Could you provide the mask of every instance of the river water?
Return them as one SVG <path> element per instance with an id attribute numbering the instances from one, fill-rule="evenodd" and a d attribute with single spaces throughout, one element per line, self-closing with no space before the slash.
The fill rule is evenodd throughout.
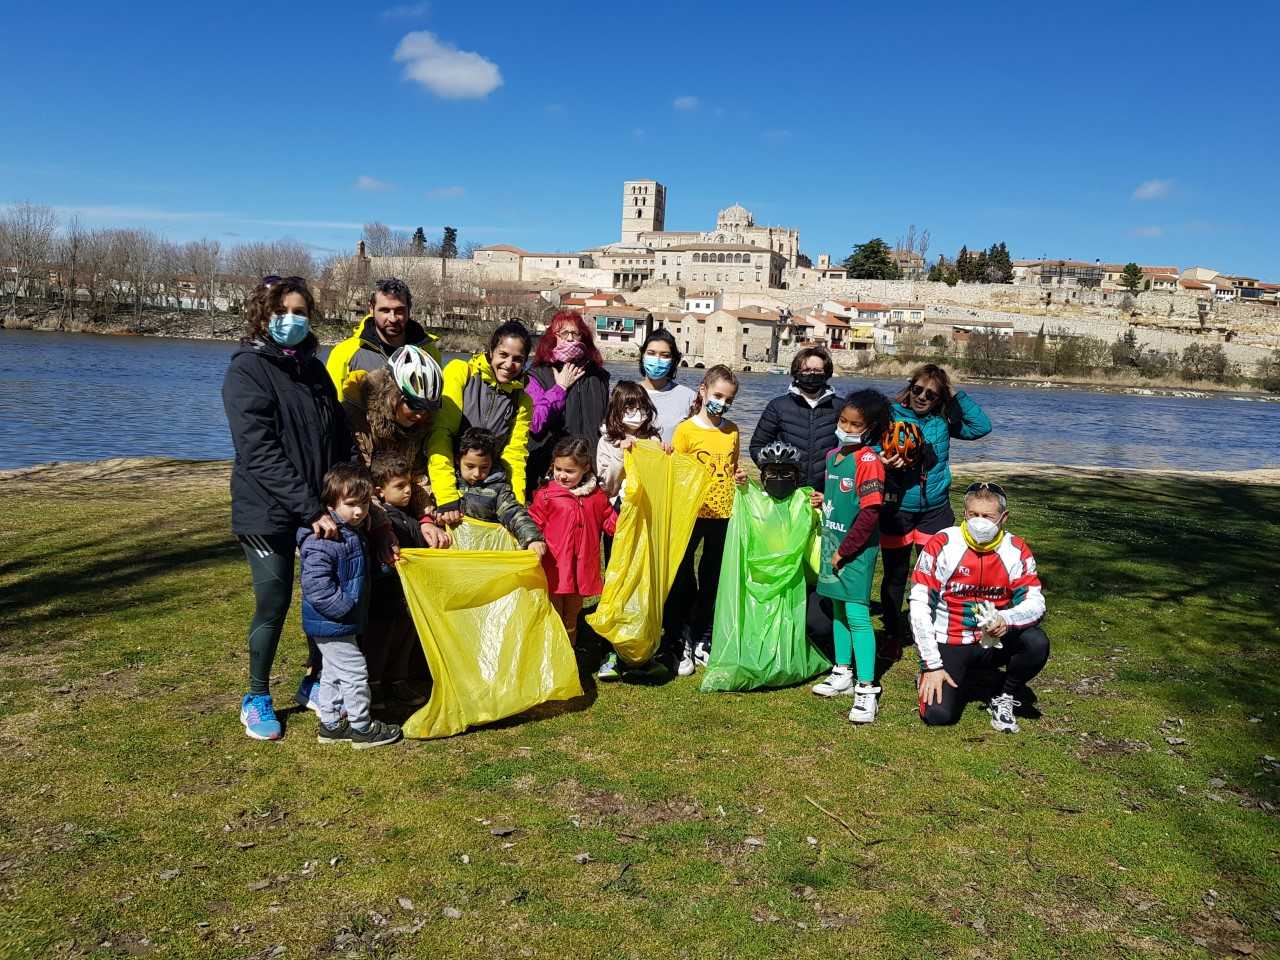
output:
<path id="1" fill-rule="evenodd" d="M 220 398 L 221 379 L 234 345 L 221 342 L 0 331 L 0 470 L 53 461 L 77 461 L 126 456 L 164 456 L 195 459 L 230 458 L 232 449 Z M 1201 470 L 1280 467 L 1280 405 L 1245 397 L 1186 398 L 1103 394 L 1081 390 L 1021 388 L 976 384 L 965 388 L 988 412 L 995 429 L 986 439 L 952 444 L 952 461 L 997 460 L 1131 467 L 1159 467 Z M 787 376 L 748 372 L 732 416 L 747 436 L 769 399 L 787 390 Z M 891 392 L 902 383 L 840 378 L 834 384 L 839 393 L 869 385 Z M 611 364 L 613 377 L 638 377 L 634 364 Z M 682 381 L 696 387 L 701 371 L 681 372 Z"/>

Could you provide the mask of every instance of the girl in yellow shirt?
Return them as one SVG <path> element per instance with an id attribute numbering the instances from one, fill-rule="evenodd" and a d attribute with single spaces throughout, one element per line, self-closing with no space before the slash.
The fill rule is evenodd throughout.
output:
<path id="1" fill-rule="evenodd" d="M 696 664 L 706 665 L 710 648 L 713 614 L 728 523 L 736 493 L 735 484 L 745 482 L 747 474 L 739 465 L 739 430 L 726 416 L 738 392 L 738 380 L 731 369 L 717 364 L 708 370 L 699 388 L 691 410 L 691 416 L 676 427 L 672 442 L 674 452 L 693 457 L 711 474 L 712 482 L 703 502 L 668 601 L 668 609 L 682 615 L 683 650 L 677 671 L 680 676 L 690 676 Z M 702 551 L 695 575 L 695 555 L 700 544 Z"/>

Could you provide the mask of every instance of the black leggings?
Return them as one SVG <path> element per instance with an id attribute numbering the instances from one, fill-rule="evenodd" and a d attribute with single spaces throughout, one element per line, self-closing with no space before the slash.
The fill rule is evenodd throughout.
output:
<path id="1" fill-rule="evenodd" d="M 958 721 L 968 700 L 973 698 L 973 689 L 966 689 L 966 677 L 970 669 L 1006 668 L 1002 683 L 1001 693 L 1015 694 L 1042 670 L 1049 657 L 1049 640 L 1039 625 L 1020 629 L 1010 628 L 1002 640 L 1002 649 L 986 648 L 978 644 L 959 645 L 943 644 L 939 647 L 944 669 L 956 684 L 954 688 L 943 681 L 941 703 L 921 704 L 919 714 L 926 725 L 951 725 Z"/>
<path id="2" fill-rule="evenodd" d="M 881 602 L 884 627 L 888 635 L 906 640 L 909 636 L 908 622 L 902 608 L 912 563 L 913 546 L 922 547 L 927 538 L 955 524 L 955 517 L 949 503 L 944 504 L 923 512 L 891 511 L 881 514 L 881 557 L 882 569 Z M 899 545 L 903 539 L 909 540 L 905 545 Z"/>
<path id="3" fill-rule="evenodd" d="M 681 626 L 689 626 L 692 643 L 710 643 L 722 561 L 729 520 L 717 518 L 697 518 L 691 536 L 668 599 L 667 611 L 680 620 Z M 703 551 L 696 565 L 697 576 L 695 581 L 695 554 L 700 543 Z"/>
<path id="4" fill-rule="evenodd" d="M 271 671 L 292 596 L 295 561 L 295 538 L 293 534 L 242 535 L 238 537 L 251 571 L 255 601 L 255 608 L 248 635 L 250 666 L 250 694 L 268 695 Z M 319 667 L 320 657 L 318 649 L 308 636 L 309 665 L 313 670 Z"/>

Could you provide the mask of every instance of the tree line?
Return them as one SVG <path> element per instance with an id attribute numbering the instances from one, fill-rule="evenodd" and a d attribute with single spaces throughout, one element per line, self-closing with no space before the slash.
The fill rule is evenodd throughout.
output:
<path id="1" fill-rule="evenodd" d="M 923 262 L 929 246 L 929 230 L 917 234 L 915 226 L 911 224 L 905 238 L 900 238 L 894 249 L 878 236 L 856 246 L 842 264 L 850 279 L 877 279 L 894 280 L 903 279 L 902 263 Z M 986 249 L 971 253 L 965 245 L 953 260 L 941 254 L 930 267 L 926 276 L 929 281 L 943 282 L 953 286 L 959 283 L 1011 283 L 1013 279 L 1013 265 L 1007 246 L 1002 240 Z"/>

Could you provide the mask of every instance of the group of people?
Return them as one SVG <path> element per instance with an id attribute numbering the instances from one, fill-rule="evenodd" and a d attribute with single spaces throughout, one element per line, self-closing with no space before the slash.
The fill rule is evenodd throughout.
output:
<path id="1" fill-rule="evenodd" d="M 729 416 L 739 390 L 738 377 L 725 365 L 708 368 L 696 390 L 675 380 L 683 358 L 670 332 L 655 329 L 641 342 L 638 378 L 611 382 L 592 332 L 579 313 L 559 312 L 537 342 L 518 320 L 498 325 L 482 352 L 444 364 L 434 337 L 412 319 L 412 293 L 400 279 L 382 280 L 371 291 L 368 315 L 322 364 L 311 325 L 317 307 L 304 279 L 269 276 L 256 287 L 247 306 L 248 331 L 229 363 L 222 394 L 236 452 L 231 481 L 233 527 L 250 568 L 256 605 L 248 631 L 250 687 L 241 702 L 240 718 L 249 737 L 271 741 L 284 733 L 270 693 L 271 671 L 300 563 L 308 663 L 295 700 L 319 715 L 318 741 L 366 748 L 397 742 L 401 729 L 374 716 L 382 705 L 418 706 L 429 694 L 427 665 L 395 569 L 401 547 L 449 548 L 464 518 L 498 524 L 541 560 L 551 602 L 575 646 L 584 600 L 600 594 L 615 525 L 628 495 L 626 452 L 639 442 L 657 443 L 670 455 L 691 457 L 709 475 L 687 546 L 665 603 L 660 646 L 651 665 L 624 664 L 610 652 L 596 672 L 603 682 L 640 668 L 688 676 L 708 662 L 725 539 L 739 484 L 747 483 L 737 426 Z M 806 487 L 821 530 L 821 565 L 809 604 L 811 632 L 832 635 L 834 668 L 812 691 L 822 697 L 852 695 L 851 722 L 870 723 L 878 711 L 877 662 L 893 663 L 908 639 L 919 649 L 919 709 L 925 724 L 956 723 L 981 669 L 996 670 L 997 692 L 986 698 L 995 729 L 1016 732 L 1019 697 L 1048 659 L 1048 641 L 1039 625 L 1045 609 L 1033 553 L 1007 529 L 1007 494 L 995 483 L 975 484 L 965 492 L 963 521 L 957 524 L 950 503 L 949 441 L 982 438 L 992 427 L 981 407 L 933 364 L 918 368 L 895 400 L 868 388 L 840 397 L 831 386 L 834 365 L 823 347 L 798 351 L 788 392 L 769 403 L 752 434 L 749 451 L 768 496 L 784 500 Z M 871 585 L 878 555 L 884 567 L 880 599 L 886 639 L 878 650 L 871 622 Z M 909 616 L 901 609 L 910 579 Z"/>

